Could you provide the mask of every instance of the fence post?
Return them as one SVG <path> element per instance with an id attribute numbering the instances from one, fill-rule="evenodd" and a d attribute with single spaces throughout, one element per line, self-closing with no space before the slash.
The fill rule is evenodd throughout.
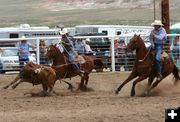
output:
<path id="1" fill-rule="evenodd" d="M 111 39 L 111 64 L 112 72 L 115 72 L 115 57 L 114 44 L 114 36 L 112 36 Z"/>
<path id="2" fill-rule="evenodd" d="M 39 49 L 40 51 L 39 45 L 40 39 L 37 39 L 36 48 L 37 61 L 37 64 L 40 64 L 40 52 Z"/>

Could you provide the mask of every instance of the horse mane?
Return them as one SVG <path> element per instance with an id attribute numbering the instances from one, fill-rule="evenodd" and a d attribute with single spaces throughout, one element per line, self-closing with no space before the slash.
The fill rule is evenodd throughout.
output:
<path id="1" fill-rule="evenodd" d="M 139 43 L 140 41 L 140 45 L 142 49 L 142 46 L 147 50 L 143 39 L 142 39 L 140 35 L 137 36 Z"/>
<path id="2" fill-rule="evenodd" d="M 51 45 L 58 52 L 58 54 L 61 54 L 61 52 L 59 50 L 56 46 L 57 44 Z M 57 54 L 57 53 L 56 54 Z"/>

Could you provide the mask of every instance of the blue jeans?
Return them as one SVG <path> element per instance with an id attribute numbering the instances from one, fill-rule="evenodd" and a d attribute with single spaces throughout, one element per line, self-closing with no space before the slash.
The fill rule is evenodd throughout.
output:
<path id="1" fill-rule="evenodd" d="M 24 66 L 24 62 L 25 63 L 29 62 L 29 58 L 24 58 L 26 59 L 22 58 L 19 57 L 19 66 L 21 70 Z"/>
<path id="2" fill-rule="evenodd" d="M 72 65 L 73 70 L 80 70 L 77 64 L 74 63 L 74 53 L 72 48 L 68 51 L 69 55 L 69 61 Z"/>
<path id="3" fill-rule="evenodd" d="M 155 44 L 155 51 L 156 49 L 155 58 L 155 65 L 157 72 L 157 73 L 161 73 L 162 67 L 160 60 L 161 58 L 161 54 L 163 49 L 163 45 L 161 44 Z"/>

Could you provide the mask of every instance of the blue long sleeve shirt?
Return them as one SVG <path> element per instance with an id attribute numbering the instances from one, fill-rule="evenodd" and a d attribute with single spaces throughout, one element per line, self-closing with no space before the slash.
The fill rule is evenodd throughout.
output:
<path id="1" fill-rule="evenodd" d="M 29 55 L 30 54 L 29 49 L 31 46 L 32 45 L 28 42 L 24 43 L 18 42 L 17 47 L 18 45 L 18 50 L 22 50 L 25 52 L 21 53 L 23 52 L 19 52 L 19 54 L 20 58 L 27 59 Z"/>
<path id="2" fill-rule="evenodd" d="M 153 42 L 155 44 L 164 44 L 167 38 L 166 35 L 167 35 L 166 30 L 162 27 L 161 27 L 157 30 L 153 29 L 152 32 L 155 34 L 153 39 L 151 36 L 150 38 L 151 44 Z"/>

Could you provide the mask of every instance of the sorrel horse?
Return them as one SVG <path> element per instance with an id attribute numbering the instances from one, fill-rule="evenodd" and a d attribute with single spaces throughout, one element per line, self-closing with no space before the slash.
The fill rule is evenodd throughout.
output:
<path id="1" fill-rule="evenodd" d="M 135 87 L 137 83 L 147 78 L 149 78 L 148 81 L 148 86 L 147 90 L 144 95 L 148 95 L 152 89 L 156 87 L 163 79 L 171 73 L 173 73 L 173 74 L 175 78 L 175 82 L 176 84 L 178 80 L 179 82 L 179 72 L 177 68 L 170 58 L 168 56 L 168 59 L 164 62 L 162 62 L 162 78 L 158 80 L 157 78 L 153 84 L 153 81 L 155 78 L 157 74 L 157 73 L 153 65 L 153 55 L 151 51 L 146 49 L 144 42 L 140 36 L 141 35 L 134 35 L 131 39 L 127 46 L 127 50 L 136 50 L 136 58 L 133 69 L 131 73 L 127 79 L 116 89 L 115 94 L 118 94 L 119 92 L 123 87 L 126 84 L 135 78 L 138 78 L 134 80 L 131 91 L 131 96 L 135 96 Z"/>
<path id="2" fill-rule="evenodd" d="M 15 89 L 20 83 L 25 82 L 32 83 L 33 85 L 37 85 L 42 84 L 43 90 L 43 95 L 45 95 L 45 96 L 49 94 L 53 91 L 53 89 L 56 79 L 56 73 L 54 69 L 50 67 L 40 65 L 36 64 L 32 63 L 34 62 L 29 62 L 27 63 L 26 63 L 20 72 L 16 77 L 11 83 L 4 87 L 4 89 L 6 89 L 10 86 L 13 85 L 12 88 Z"/>
<path id="3" fill-rule="evenodd" d="M 59 79 L 60 77 L 60 80 L 66 78 L 70 78 L 79 75 L 79 74 L 74 73 L 72 70 L 71 64 L 69 64 L 68 57 L 68 55 L 64 55 L 64 53 L 60 52 L 60 50 L 55 46 L 57 45 L 50 45 L 47 50 L 46 54 L 47 58 L 52 59 L 53 62 L 52 67 L 53 68 L 57 71 L 56 74 Z M 85 58 L 85 63 L 81 64 L 80 68 L 85 71 L 84 76 L 85 77 L 81 77 L 81 81 L 79 85 L 78 89 L 82 90 L 86 90 L 87 89 L 88 79 L 89 81 L 89 76 L 90 72 L 94 69 L 103 69 L 104 67 L 104 65 L 101 59 L 96 58 L 88 56 L 83 56 L 84 60 Z M 63 66 L 66 69 L 64 69 L 62 71 Z M 64 73 L 62 77 L 62 74 L 64 72 L 66 73 Z M 63 65 L 62 66 L 58 66 L 61 65 Z M 67 65 L 64 65 L 65 64 Z"/>

